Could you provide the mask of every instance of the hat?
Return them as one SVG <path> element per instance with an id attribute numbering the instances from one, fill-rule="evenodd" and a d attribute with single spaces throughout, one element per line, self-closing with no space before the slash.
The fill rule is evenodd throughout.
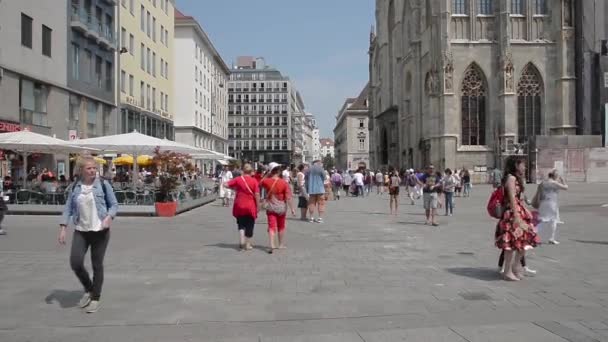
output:
<path id="1" fill-rule="evenodd" d="M 280 166 L 281 165 L 275 162 L 270 162 L 268 166 L 268 170 L 271 171 L 276 168 Z"/>

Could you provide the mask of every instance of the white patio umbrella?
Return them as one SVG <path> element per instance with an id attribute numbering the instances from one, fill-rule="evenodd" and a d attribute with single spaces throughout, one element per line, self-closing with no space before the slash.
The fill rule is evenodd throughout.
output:
<path id="1" fill-rule="evenodd" d="M 28 131 L 18 131 L 20 132 L 2 133 L 0 135 L 0 149 L 12 150 L 22 155 L 23 156 L 24 186 L 25 186 L 27 170 L 27 158 L 29 154 L 36 153 L 50 154 L 61 153 L 77 153 L 87 151 L 96 151 L 96 149 L 74 145 L 70 142 L 52 137 Z"/>
<path id="2" fill-rule="evenodd" d="M 176 142 L 165 139 L 161 139 L 149 136 L 134 131 L 129 133 L 78 140 L 74 142 L 78 146 L 94 148 L 100 150 L 108 152 L 127 153 L 132 155 L 136 161 L 139 155 L 152 155 L 157 148 L 162 152 L 168 151 L 180 153 L 195 154 L 206 153 L 207 150 Z M 137 163 L 135 163 L 133 181 L 137 180 Z"/>

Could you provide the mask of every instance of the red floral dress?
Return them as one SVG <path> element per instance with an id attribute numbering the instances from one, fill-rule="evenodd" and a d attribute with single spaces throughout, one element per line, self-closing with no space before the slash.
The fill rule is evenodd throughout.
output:
<path id="1" fill-rule="evenodd" d="M 505 211 L 497 226 L 495 236 L 495 244 L 499 249 L 508 250 L 523 250 L 527 247 L 535 247 L 540 241 L 533 223 L 533 216 L 530 211 L 526 208 L 523 199 L 521 198 L 522 188 L 518 180 L 515 183 L 516 192 L 515 196 L 516 210 L 518 211 L 522 222 L 528 225 L 531 229 L 525 230 L 515 221 L 512 208 L 510 208 L 510 202 L 505 192 Z"/>

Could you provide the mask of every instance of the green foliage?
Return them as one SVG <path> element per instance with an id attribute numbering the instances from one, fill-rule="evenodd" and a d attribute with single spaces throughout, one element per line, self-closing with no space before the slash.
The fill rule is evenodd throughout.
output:
<path id="1" fill-rule="evenodd" d="M 334 168 L 335 166 L 335 160 L 329 153 L 324 157 L 323 158 L 323 165 L 326 170 L 330 170 Z"/>

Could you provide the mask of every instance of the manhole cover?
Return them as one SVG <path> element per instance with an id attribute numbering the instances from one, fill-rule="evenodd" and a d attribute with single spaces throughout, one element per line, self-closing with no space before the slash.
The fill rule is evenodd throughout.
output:
<path id="1" fill-rule="evenodd" d="M 472 301 L 483 300 L 491 300 L 492 298 L 484 292 L 464 292 L 459 294 L 463 299 Z"/>

